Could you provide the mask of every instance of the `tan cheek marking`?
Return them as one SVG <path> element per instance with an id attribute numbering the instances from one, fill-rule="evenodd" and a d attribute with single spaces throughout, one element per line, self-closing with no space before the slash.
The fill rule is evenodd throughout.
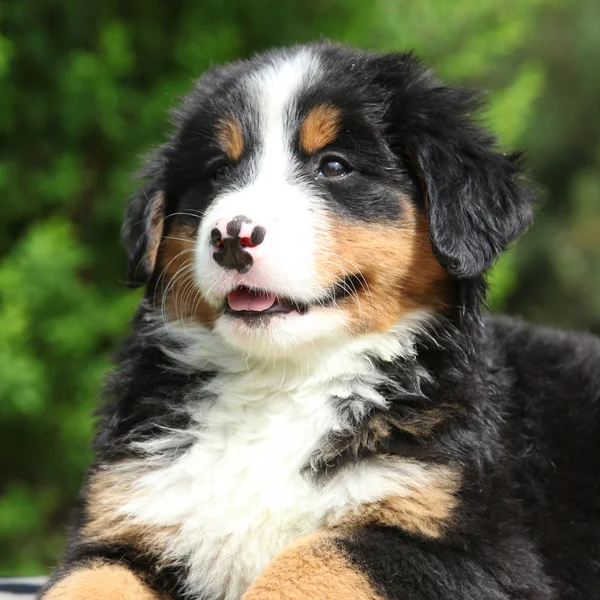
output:
<path id="1" fill-rule="evenodd" d="M 233 118 L 229 118 L 225 119 L 220 119 L 217 124 L 217 138 L 230 159 L 236 161 L 240 159 L 244 148 L 244 142 L 242 130 L 238 121 Z"/>
<path id="2" fill-rule="evenodd" d="M 177 527 L 149 527 L 130 523 L 118 510 L 130 501 L 135 483 L 146 468 L 140 465 L 139 470 L 120 472 L 99 471 L 91 476 L 87 490 L 86 521 L 82 533 L 86 541 L 100 543 L 121 543 L 136 549 L 142 552 L 160 556 L 172 538 L 178 531 Z M 156 567 L 161 568 L 160 560 L 157 559 Z"/>
<path id="3" fill-rule="evenodd" d="M 335 140 L 339 132 L 341 117 L 341 111 L 337 108 L 329 104 L 323 104 L 311 109 L 305 118 L 300 128 L 299 135 L 300 145 L 305 152 L 311 154 L 321 149 L 331 143 Z"/>
<path id="4" fill-rule="evenodd" d="M 204 301 L 195 282 L 193 272 L 194 249 L 195 245 L 194 233 L 190 226 L 183 224 L 179 224 L 170 227 L 168 232 L 162 240 L 158 253 L 158 267 L 156 271 L 159 275 L 154 295 L 154 302 L 159 308 L 163 307 L 171 318 L 187 323 L 193 322 L 211 327 L 218 316 L 214 308 Z"/>
<path id="5" fill-rule="evenodd" d="M 93 564 L 77 569 L 63 579 L 59 581 L 43 596 L 44 600 L 162 600 L 166 597 L 154 591 L 129 570 L 123 566 L 103 564 Z"/>
<path id="6" fill-rule="evenodd" d="M 381 596 L 375 591 L 365 575 L 355 569 L 335 545 L 332 537 L 325 533 L 319 533 L 299 539 L 276 556 L 243 596 L 241 600 L 305 600 L 309 599 L 330 600 L 382 600 Z"/>
<path id="7" fill-rule="evenodd" d="M 322 281 L 328 283 L 335 281 L 335 276 L 350 275 L 360 271 L 368 285 L 368 289 L 360 290 L 343 302 L 344 309 L 350 313 L 352 330 L 359 333 L 388 331 L 401 317 L 411 312 L 424 309 L 441 310 L 445 304 L 449 281 L 448 275 L 434 257 L 430 245 L 427 221 L 412 205 L 408 199 L 403 199 L 403 217 L 401 222 L 386 224 L 358 224 L 336 218 L 331 218 L 328 244 L 323 244 L 323 255 L 317 261 Z"/>
<path id="8" fill-rule="evenodd" d="M 386 497 L 374 503 L 366 504 L 348 512 L 330 525 L 334 529 L 345 530 L 377 525 L 398 527 L 410 533 L 417 534 L 430 538 L 440 538 L 451 525 L 453 516 L 458 505 L 457 494 L 460 484 L 460 474 L 453 469 L 441 474 L 432 484 L 411 488 L 406 495 Z"/>

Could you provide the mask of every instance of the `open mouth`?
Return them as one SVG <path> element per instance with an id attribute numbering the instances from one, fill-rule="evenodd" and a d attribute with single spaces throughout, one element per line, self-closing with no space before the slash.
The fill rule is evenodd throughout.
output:
<path id="1" fill-rule="evenodd" d="M 279 298 L 275 294 L 260 290 L 255 290 L 244 286 L 240 286 L 227 295 L 225 306 L 226 313 L 241 317 L 253 317 L 262 315 L 285 314 L 295 311 L 301 314 L 307 311 L 307 307 L 293 302 L 286 298 Z"/>
<path id="2" fill-rule="evenodd" d="M 309 304 L 299 302 L 290 298 L 280 297 L 273 293 L 263 290 L 259 290 L 243 286 L 239 287 L 227 294 L 225 302 L 225 312 L 230 315 L 247 318 L 259 317 L 267 315 L 286 314 L 294 312 L 304 314 L 314 306 L 325 307 L 336 303 L 363 288 L 365 284 L 364 276 L 359 275 L 346 276 L 338 283 L 332 286 L 320 301 L 316 301 Z"/>

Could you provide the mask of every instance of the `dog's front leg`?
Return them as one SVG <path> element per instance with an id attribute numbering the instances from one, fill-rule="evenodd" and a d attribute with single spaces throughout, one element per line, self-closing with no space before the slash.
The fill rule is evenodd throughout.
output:
<path id="1" fill-rule="evenodd" d="M 327 531 L 300 539 L 279 553 L 250 587 L 241 600 L 510 600 L 516 598 L 531 600 L 551 600 L 555 598 L 548 578 L 543 570 L 543 563 L 534 548 L 524 539 L 510 536 L 496 544 L 481 544 L 476 540 L 457 544 L 449 539 L 429 539 L 409 534 L 395 527 L 362 527 L 351 532 Z"/>
<path id="2" fill-rule="evenodd" d="M 300 539 L 286 548 L 276 556 L 244 595 L 242 600 L 306 600 L 310 599 L 329 600 L 381 600 L 385 597 L 379 594 L 366 575 L 354 566 L 339 544 L 336 538 L 326 533 L 319 533 Z"/>
<path id="3" fill-rule="evenodd" d="M 123 565 L 97 561 L 70 566 L 64 575 L 48 586 L 40 595 L 40 600 L 170 600 L 168 596 L 155 591 L 130 569 Z"/>

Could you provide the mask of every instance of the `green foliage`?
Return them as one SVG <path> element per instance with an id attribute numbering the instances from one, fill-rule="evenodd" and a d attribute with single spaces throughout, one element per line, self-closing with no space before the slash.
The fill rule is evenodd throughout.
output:
<path id="1" fill-rule="evenodd" d="M 594 24 L 600 22 L 597 3 L 591 0 L 563 3 L 556 0 L 424 0 L 415 3 L 402 0 L 293 0 L 283 3 L 239 0 L 175 3 L 140 0 L 85 2 L 50 0 L 5 1 L 0 9 L 0 251 L 0 447 L 2 483 L 0 489 L 0 574 L 44 573 L 61 551 L 63 527 L 90 456 L 91 417 L 101 380 L 140 295 L 121 286 L 124 258 L 118 237 L 124 201 L 135 185 L 130 178 L 137 165 L 136 156 L 164 140 L 168 109 L 199 74 L 209 66 L 273 46 L 325 37 L 383 51 L 414 49 L 444 77 L 489 88 L 490 105 L 483 115 L 507 146 L 529 145 L 535 172 L 553 194 L 536 230 L 503 259 L 492 275 L 492 306 L 524 313 L 531 318 L 600 329 L 600 213 L 599 76 L 600 37 Z"/>

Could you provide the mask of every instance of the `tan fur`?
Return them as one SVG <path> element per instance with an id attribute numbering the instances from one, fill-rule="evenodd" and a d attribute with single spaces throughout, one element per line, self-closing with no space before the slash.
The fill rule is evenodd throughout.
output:
<path id="1" fill-rule="evenodd" d="M 164 223 L 165 200 L 163 192 L 159 192 L 151 198 L 151 209 L 149 239 L 145 251 L 143 259 L 147 260 L 149 272 L 152 272 L 155 267 L 159 247 L 163 233 Z M 140 264 L 137 264 L 135 271 L 137 272 Z"/>
<path id="2" fill-rule="evenodd" d="M 410 418 L 402 421 L 397 424 L 398 428 L 418 438 L 427 438 L 431 437 L 434 430 L 437 426 L 441 424 L 453 415 L 454 409 L 450 406 L 442 405 L 436 408 L 420 411 Z"/>
<path id="3" fill-rule="evenodd" d="M 341 117 L 341 111 L 330 104 L 323 104 L 311 109 L 301 125 L 299 132 L 299 139 L 302 149 L 307 153 L 311 154 L 323 148 L 335 140 L 339 132 Z"/>
<path id="4" fill-rule="evenodd" d="M 44 600 L 162 600 L 164 596 L 154 591 L 129 570 L 123 566 L 103 564 L 92 564 L 74 571 L 56 584 L 43 596 Z"/>
<path id="5" fill-rule="evenodd" d="M 158 268 L 159 278 L 156 284 L 154 299 L 157 306 L 164 308 L 168 316 L 184 323 L 194 322 L 211 327 L 217 317 L 217 313 L 202 297 L 194 279 L 193 268 L 195 239 L 193 229 L 186 223 L 175 223 L 170 225 L 168 232 L 162 240 L 158 254 Z"/>
<path id="6" fill-rule="evenodd" d="M 298 540 L 278 554 L 244 596 L 244 600 L 273 599 L 299 600 L 305 598 L 365 600 L 379 598 L 363 575 L 350 566 L 332 541 L 337 536 L 347 536 L 354 530 L 366 526 L 379 525 L 399 527 L 408 532 L 431 538 L 440 538 L 450 525 L 457 505 L 456 494 L 460 484 L 459 472 L 449 468 L 437 467 L 438 473 L 427 485 L 416 486 L 400 496 L 387 497 L 373 503 L 360 506 L 329 522 L 326 530 Z M 87 523 L 82 533 L 88 541 L 104 543 L 121 543 L 153 556 L 155 568 L 159 570 L 166 566 L 160 556 L 178 530 L 174 527 L 152 528 L 131 524 L 117 510 L 129 501 L 134 484 L 144 472 L 145 466 L 141 464 L 138 469 L 95 472 L 88 483 Z M 71 600 L 71 596 L 52 596 L 50 600 Z M 381 422 L 384 434 L 387 426 Z"/>
<path id="7" fill-rule="evenodd" d="M 407 433 L 419 439 L 430 438 L 435 427 L 442 423 L 453 414 L 452 407 L 441 406 L 436 408 L 417 412 L 411 417 L 401 420 L 388 413 L 379 413 L 374 415 L 361 430 L 353 434 L 346 439 L 335 439 L 329 446 L 325 445 L 321 450 L 321 456 L 325 461 L 335 458 L 343 451 L 357 458 L 364 453 L 374 454 L 382 452 L 382 447 L 395 430 Z"/>
<path id="8" fill-rule="evenodd" d="M 369 452 L 376 452 L 379 447 L 384 440 L 390 437 L 392 430 L 392 424 L 386 415 L 378 414 L 369 420 L 367 426 L 361 431 L 359 435 L 354 435 L 352 440 L 355 448 L 354 454 L 358 456 L 358 449 L 365 450 Z"/>
<path id="9" fill-rule="evenodd" d="M 324 532 L 298 539 L 276 556 L 243 596 L 243 600 L 382 600 L 364 574 L 360 573 L 344 556 L 336 546 L 334 538 Z"/>
<path id="10" fill-rule="evenodd" d="M 235 161 L 239 160 L 243 152 L 244 144 L 243 132 L 239 123 L 236 119 L 232 118 L 220 119 L 217 126 L 217 136 L 220 143 L 230 159 Z"/>
<path id="11" fill-rule="evenodd" d="M 161 191 L 153 200 L 151 219 L 151 229 L 150 240 L 148 245 L 147 252 L 150 262 L 150 270 L 154 269 L 155 264 L 162 235 L 164 224 L 164 218 L 165 202 L 164 195 Z"/>
<path id="12" fill-rule="evenodd" d="M 450 525 L 458 503 L 456 496 L 460 482 L 458 471 L 446 469 L 441 471 L 432 484 L 411 488 L 407 494 L 400 496 L 390 496 L 373 503 L 363 505 L 348 512 L 340 518 L 329 524 L 334 529 L 342 530 L 355 529 L 367 526 L 377 525 L 398 527 L 410 533 L 417 534 L 431 538 L 440 538 Z"/>
<path id="13" fill-rule="evenodd" d="M 425 438 L 430 437 L 434 429 L 450 417 L 454 411 L 452 406 L 441 405 L 437 407 L 416 412 L 410 417 L 399 419 L 388 413 L 376 414 L 367 424 L 365 429 L 360 436 L 355 436 L 357 447 L 375 452 L 383 441 L 391 435 L 394 429 L 408 433 L 418 438 Z"/>
<path id="14" fill-rule="evenodd" d="M 365 286 L 339 303 L 350 315 L 352 329 L 357 333 L 387 331 L 404 316 L 413 311 L 428 309 L 438 310 L 444 307 L 449 277 L 433 255 L 430 243 L 427 220 L 412 205 L 409 200 L 402 198 L 403 214 L 401 219 L 394 223 L 375 223 L 361 224 L 331 216 L 329 245 L 324 244 L 323 254 L 317 260 L 321 280 L 327 284 L 335 283 L 338 277 L 360 273 L 364 278 Z"/>
<path id="15" fill-rule="evenodd" d="M 86 524 L 83 530 L 83 534 L 88 541 L 100 543 L 121 543 L 136 549 L 142 552 L 160 556 L 170 540 L 177 532 L 177 527 L 146 527 L 131 523 L 117 510 L 130 500 L 133 486 L 145 469 L 141 464 L 139 471 L 133 470 L 125 472 L 99 471 L 93 474 L 88 482 L 86 510 Z M 160 561 L 157 560 L 156 568 L 160 568 Z"/>

